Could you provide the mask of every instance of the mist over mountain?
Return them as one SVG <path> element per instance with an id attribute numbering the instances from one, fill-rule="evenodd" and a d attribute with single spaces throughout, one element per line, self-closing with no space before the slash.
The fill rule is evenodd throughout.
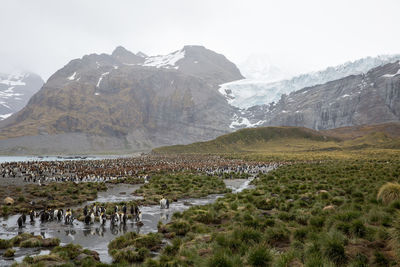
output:
<path id="1" fill-rule="evenodd" d="M 0 120 L 6 119 L 16 112 L 22 109 L 27 103 L 33 94 L 34 95 L 41 88 L 44 82 L 40 76 L 36 74 L 32 73 L 24 72 L 9 74 L 0 73 Z"/>
<path id="2" fill-rule="evenodd" d="M 266 83 L 270 83 L 274 82 L 288 79 L 293 76 L 290 71 L 284 69 L 274 62 L 266 55 L 253 54 L 248 57 L 245 61 L 241 62 L 238 66 L 242 73 L 246 78 L 246 80 L 253 81 L 262 81 Z"/>

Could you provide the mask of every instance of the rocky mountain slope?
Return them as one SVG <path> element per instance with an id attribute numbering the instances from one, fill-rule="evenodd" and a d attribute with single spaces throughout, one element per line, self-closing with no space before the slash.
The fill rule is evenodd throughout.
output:
<path id="1" fill-rule="evenodd" d="M 266 77 L 259 76 L 256 78 L 249 78 L 224 84 L 222 84 L 219 90 L 226 98 L 231 105 L 241 108 L 248 108 L 257 105 L 264 105 L 279 101 L 281 95 L 290 93 L 299 90 L 303 88 L 325 83 L 352 75 L 365 73 L 371 69 L 380 66 L 400 60 L 400 55 L 384 55 L 376 57 L 368 57 L 333 67 L 329 67 L 324 70 L 309 73 L 296 76 L 290 79 L 273 82 L 268 81 L 277 74 L 269 73 L 273 76 L 271 78 L 268 73 Z"/>
<path id="2" fill-rule="evenodd" d="M 16 112 L 22 109 L 27 103 L 33 94 L 35 94 L 41 88 L 44 83 L 41 77 L 32 73 L 23 72 L 15 74 L 6 74 L 0 73 L 0 120 L 7 118 Z"/>
<path id="3" fill-rule="evenodd" d="M 374 68 L 365 74 L 352 75 L 320 85 L 309 87 L 293 92 L 288 95 L 283 95 L 277 103 L 273 103 L 266 105 L 255 106 L 243 111 L 240 116 L 234 116 L 231 126 L 240 128 L 250 124 L 263 126 L 272 125 L 299 126 L 320 130 L 348 126 L 368 124 L 375 124 L 387 122 L 396 122 L 400 121 L 400 65 L 398 60 L 397 62 L 388 64 Z"/>
<path id="4" fill-rule="evenodd" d="M 15 115 L 3 122 L 0 132 L 0 151 L 9 151 L 17 153 L 80 153 L 97 151 L 126 150 L 146 150 L 156 146 L 180 143 L 186 143 L 213 138 L 229 131 L 229 120 L 235 112 L 235 108 L 229 105 L 217 90 L 219 84 L 243 78 L 236 66 L 223 56 L 201 46 L 187 46 L 168 55 L 149 57 L 142 53 L 135 54 L 119 46 L 112 54 L 92 54 L 72 61 L 52 75 L 39 92 L 33 96 L 25 108 Z"/>

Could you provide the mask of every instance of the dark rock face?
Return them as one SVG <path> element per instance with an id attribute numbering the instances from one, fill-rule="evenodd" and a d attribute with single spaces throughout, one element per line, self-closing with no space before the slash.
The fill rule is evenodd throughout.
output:
<path id="1" fill-rule="evenodd" d="M 33 94 L 40 90 L 44 82 L 41 77 L 35 74 L 31 73 L 22 73 L 18 74 L 10 75 L 4 74 L 0 74 L 0 121 L 8 117 L 22 109 L 27 103 Z"/>
<path id="2" fill-rule="evenodd" d="M 143 63 L 145 59 L 146 55 L 142 54 L 136 55 L 133 53 L 127 50 L 121 46 L 118 46 L 113 52 L 111 56 L 117 60 L 122 63 L 129 64 L 136 64 Z"/>
<path id="3" fill-rule="evenodd" d="M 119 47 L 111 55 L 101 54 L 94 54 L 73 60 L 50 77 L 48 81 L 38 93 L 33 96 L 25 108 L 11 118 L 5 121 L 0 131 L 0 151 L 8 151 L 15 148 L 11 143 L 18 146 L 20 153 L 36 151 L 34 143 L 41 143 L 47 152 L 81 153 L 102 150 L 146 150 L 161 145 L 182 144 L 214 138 L 229 131 L 229 121 L 236 109 L 230 106 L 217 90 L 220 83 L 242 78 L 238 68 L 223 56 L 202 47 L 189 46 L 172 55 L 144 58 Z M 76 142 L 65 144 L 66 140 L 70 140 L 69 135 L 74 135 Z"/>
<path id="4" fill-rule="evenodd" d="M 182 49 L 185 51 L 185 57 L 177 62 L 179 69 L 184 73 L 197 76 L 207 80 L 215 85 L 219 85 L 227 81 L 232 81 L 245 78 L 241 74 L 238 68 L 224 56 L 216 53 L 201 46 L 186 46 Z"/>
<path id="5" fill-rule="evenodd" d="M 300 126 L 319 130 L 324 129 L 329 129 L 346 126 L 369 124 L 375 124 L 387 122 L 400 122 L 400 64 L 397 62 L 388 64 L 372 69 L 366 74 L 350 76 L 321 85 L 305 88 L 287 95 L 283 95 L 278 103 L 269 105 L 257 106 L 248 109 L 243 116 L 249 119 L 253 123 L 259 122 L 259 125 L 267 126 L 271 125 Z"/>

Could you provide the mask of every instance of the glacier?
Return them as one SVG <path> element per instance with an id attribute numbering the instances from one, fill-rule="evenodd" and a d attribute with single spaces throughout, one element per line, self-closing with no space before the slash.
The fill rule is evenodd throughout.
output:
<path id="1" fill-rule="evenodd" d="M 365 73 L 371 69 L 382 65 L 400 60 L 400 55 L 382 55 L 375 57 L 368 57 L 353 61 L 348 62 L 334 67 L 329 67 L 320 71 L 303 74 L 284 80 L 270 82 L 267 77 L 248 78 L 228 83 L 222 84 L 218 90 L 226 99 L 230 105 L 243 109 L 247 109 L 253 106 L 268 104 L 279 101 L 283 94 L 288 94 L 306 87 L 309 87 L 335 80 L 351 75 L 355 75 Z"/>

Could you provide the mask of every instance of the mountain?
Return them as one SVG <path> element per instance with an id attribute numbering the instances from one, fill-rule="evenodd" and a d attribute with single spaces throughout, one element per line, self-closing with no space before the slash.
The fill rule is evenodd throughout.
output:
<path id="1" fill-rule="evenodd" d="M 10 74 L 6 74 L 0 73 L 0 120 L 7 118 L 24 107 L 33 94 L 35 94 L 42 86 L 44 82 L 40 76 L 33 73 L 21 72 L 22 73 Z"/>
<path id="2" fill-rule="evenodd" d="M 148 56 L 142 52 L 134 53 L 118 46 L 111 54 L 90 54 L 71 61 L 53 74 L 38 92 L 32 96 L 24 108 L 9 118 L 0 122 L 0 153 L 30 154 L 119 152 L 148 151 L 154 147 L 205 141 L 244 127 L 275 126 L 292 126 L 323 130 L 341 127 L 399 121 L 400 107 L 400 66 L 399 61 L 382 65 L 382 62 L 395 60 L 396 56 L 369 58 L 349 63 L 312 74 L 303 75 L 289 80 L 273 83 L 279 85 L 279 93 L 290 92 L 282 95 L 278 101 L 267 104 L 250 106 L 247 110 L 236 107 L 229 98 L 234 92 L 223 90 L 227 84 L 240 84 L 246 81 L 237 67 L 224 56 L 201 46 L 186 46 L 167 55 Z M 243 90 L 250 99 L 256 97 L 251 90 Z M 16 83 L 26 83 L 20 79 L 7 79 Z M 376 66 L 364 74 L 367 67 Z M 298 89 L 303 85 L 312 84 L 312 86 Z M 328 138 L 337 138 L 323 133 Z M 257 141 L 253 149 L 257 149 Z"/>
<path id="3" fill-rule="evenodd" d="M 400 148 L 400 123 L 390 123 L 377 125 L 347 127 L 322 131 L 318 131 L 302 127 L 262 127 L 242 129 L 231 133 L 220 136 L 213 140 L 185 145 L 178 145 L 162 147 L 153 149 L 152 152 L 158 154 L 170 153 L 174 154 L 185 153 L 215 153 L 219 154 L 230 153 L 286 153 L 316 151 L 328 151 L 349 149 L 350 150 L 358 150 L 366 147 L 381 148 Z"/>
<path id="4" fill-rule="evenodd" d="M 303 88 L 312 86 L 343 78 L 347 76 L 365 73 L 371 69 L 382 65 L 400 60 L 400 55 L 384 55 L 376 57 L 368 57 L 333 67 L 329 67 L 324 70 L 296 76 L 288 80 L 284 80 L 275 82 L 268 82 L 268 75 L 264 78 L 260 77 L 256 79 L 253 78 L 222 84 L 219 90 L 222 95 L 224 95 L 228 102 L 234 106 L 243 109 L 258 105 L 270 104 L 270 103 L 279 101 L 281 95 L 290 93 L 299 90 Z"/>
<path id="5" fill-rule="evenodd" d="M 20 153 L 87 153 L 99 151 L 130 151 L 147 150 L 156 146 L 180 143 L 188 143 L 201 140 L 208 140 L 229 131 L 229 119 L 237 110 L 228 104 L 217 90 L 219 84 L 243 78 L 237 67 L 223 56 L 201 46 L 186 46 L 181 49 L 167 55 L 149 57 L 142 53 L 135 54 L 122 47 L 117 47 L 112 54 L 93 54 L 84 56 L 80 59 L 75 59 L 53 74 L 39 92 L 34 95 L 24 109 L 3 122 L 0 132 L 0 151 Z"/>
<path id="6" fill-rule="evenodd" d="M 273 103 L 266 105 L 255 106 L 241 112 L 240 117 L 234 115 L 232 123 L 234 127 L 243 127 L 249 125 L 272 126 L 276 125 L 295 126 L 300 126 L 319 130 L 358 125 L 375 124 L 400 121 L 400 61 L 399 61 L 374 68 L 365 74 L 352 75 L 320 85 L 309 87 L 293 92 L 288 95 L 283 95 L 277 103 Z"/>

